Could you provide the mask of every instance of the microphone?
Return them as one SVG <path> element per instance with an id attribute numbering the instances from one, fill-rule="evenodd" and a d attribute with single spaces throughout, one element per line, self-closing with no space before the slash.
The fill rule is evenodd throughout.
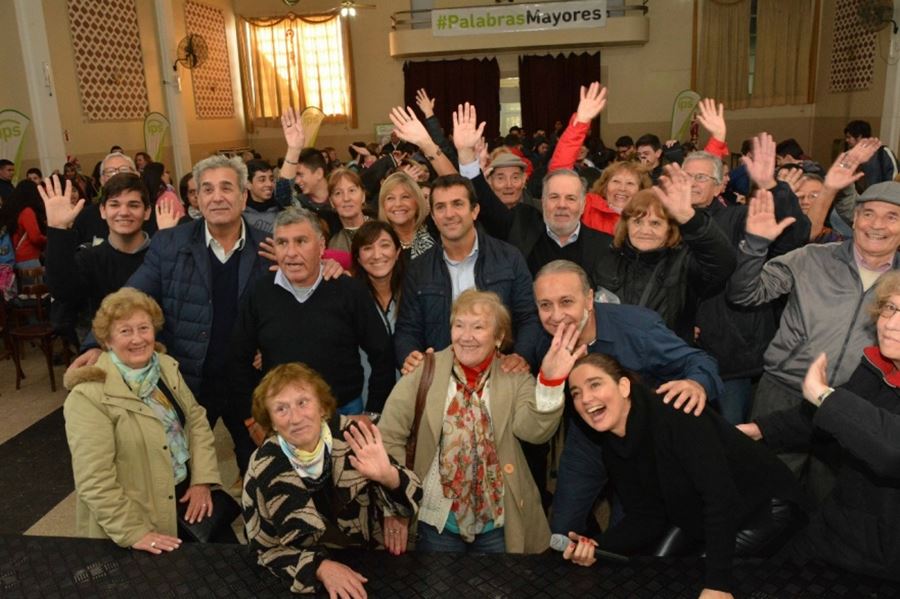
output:
<path id="1" fill-rule="evenodd" d="M 551 535 L 550 544 L 550 548 L 563 553 L 573 541 L 563 534 L 555 533 Z M 596 559 L 601 560 L 606 560 L 619 563 L 628 563 L 630 559 L 626 556 L 606 551 L 595 547 L 594 549 Z"/>

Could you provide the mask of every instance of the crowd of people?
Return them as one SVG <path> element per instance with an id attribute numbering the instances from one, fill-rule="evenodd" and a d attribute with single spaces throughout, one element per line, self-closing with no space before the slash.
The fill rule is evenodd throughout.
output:
<path id="1" fill-rule="evenodd" d="M 205 157 L 174 188 L 165 168 L 142 152 L 132 159 L 115 147 L 88 178 L 68 163 L 62 176 L 31 173 L 12 187 L 13 164 L 0 159 L 0 261 L 17 268 L 44 266 L 58 325 L 84 350 L 66 372 L 65 417 L 78 498 L 77 531 L 156 554 L 177 549 L 184 540 L 234 541 L 210 432 L 220 417 L 230 434 L 240 474 L 245 535 L 259 562 L 299 594 L 324 588 L 331 597 L 365 598 L 365 577 L 336 560 L 330 549 L 346 546 L 422 551 L 539 553 L 549 549 L 551 532 L 568 536 L 563 558 L 590 567 L 597 548 L 627 555 L 705 555 L 704 598 L 731 597 L 731 562 L 736 555 L 820 561 L 871 575 L 896 578 L 900 559 L 900 396 L 900 274 L 900 185 L 895 158 L 861 120 L 846 125 L 846 149 L 826 168 L 805 155 L 797 143 L 762 133 L 745 143 L 732 170 L 723 105 L 703 99 L 695 117 L 710 137 L 702 149 L 649 135 L 618 138 L 613 151 L 588 133 L 605 106 L 607 90 L 596 83 L 581 89 L 578 107 L 565 127 L 485 141 L 474 105 L 459 105 L 451 123 L 439 123 L 426 90 L 417 94 L 417 106 L 391 110 L 394 133 L 385 145 L 355 143 L 344 165 L 333 148 L 312 149 L 298 112 L 288 108 L 281 119 L 286 151 L 275 165 L 256 155 Z"/>

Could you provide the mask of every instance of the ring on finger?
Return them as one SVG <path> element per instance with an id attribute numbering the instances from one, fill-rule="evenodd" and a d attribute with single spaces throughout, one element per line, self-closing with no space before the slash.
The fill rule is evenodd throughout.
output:
<path id="1" fill-rule="evenodd" d="M 156 548 L 157 544 L 154 540 L 150 545 L 151 548 Z"/>

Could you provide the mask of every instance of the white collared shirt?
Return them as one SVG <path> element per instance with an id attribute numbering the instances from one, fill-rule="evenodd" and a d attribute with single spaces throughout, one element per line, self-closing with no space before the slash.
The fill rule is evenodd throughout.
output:
<path id="1" fill-rule="evenodd" d="M 232 256 L 235 251 L 242 250 L 245 244 L 246 238 L 245 226 L 242 218 L 241 220 L 241 232 L 238 241 L 230 251 L 226 252 L 223 247 L 211 234 L 208 227 L 208 223 L 204 223 L 204 229 L 205 243 L 207 247 L 211 248 L 214 254 L 219 261 L 224 264 Z"/>
<path id="2" fill-rule="evenodd" d="M 314 284 L 309 287 L 298 287 L 293 285 L 287 278 L 280 269 L 276 273 L 274 281 L 276 285 L 281 287 L 291 293 L 298 303 L 305 303 L 312 295 L 323 280 L 323 266 L 320 265 L 319 274 Z"/>
<path id="3" fill-rule="evenodd" d="M 445 249 L 442 253 L 450 275 L 452 291 L 452 301 L 455 301 L 462 292 L 468 289 L 476 287 L 475 280 L 475 266 L 479 248 L 477 235 L 476 235 L 472 250 L 465 258 L 459 261 L 455 261 L 449 258 Z"/>
<path id="4" fill-rule="evenodd" d="M 575 229 L 571 235 L 569 235 L 565 243 L 561 242 L 560 238 L 547 226 L 546 231 L 548 236 L 561 248 L 565 247 L 577 241 L 580 233 L 581 225 L 579 221 Z"/>

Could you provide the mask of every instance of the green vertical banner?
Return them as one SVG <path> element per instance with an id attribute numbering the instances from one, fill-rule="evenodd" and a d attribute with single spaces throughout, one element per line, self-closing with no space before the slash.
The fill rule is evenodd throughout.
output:
<path id="1" fill-rule="evenodd" d="M 162 162 L 162 149 L 164 142 L 169 130 L 169 121 L 163 114 L 156 112 L 151 112 L 145 117 L 144 126 L 145 150 L 155 162 Z"/>
<path id="2" fill-rule="evenodd" d="M 15 164 L 14 183 L 18 181 L 19 177 L 24 146 L 25 134 L 30 124 L 31 120 L 27 115 L 13 109 L 0 110 L 0 158 L 12 160 Z"/>
<path id="3" fill-rule="evenodd" d="M 672 122 L 670 138 L 681 141 L 685 141 L 689 138 L 690 132 L 690 128 L 694 113 L 700 100 L 700 96 L 697 92 L 690 90 L 684 90 L 677 95 L 673 105 Z"/>

